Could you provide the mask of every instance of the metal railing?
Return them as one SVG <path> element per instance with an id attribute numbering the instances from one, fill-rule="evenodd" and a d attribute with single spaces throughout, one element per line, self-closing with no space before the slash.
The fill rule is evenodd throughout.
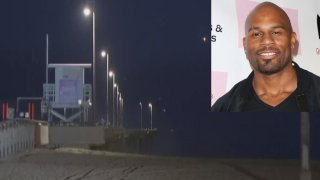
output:
<path id="1" fill-rule="evenodd" d="M 49 105 L 54 108 L 62 108 L 70 106 L 75 106 L 72 104 L 68 104 L 70 103 L 65 104 L 57 103 L 56 100 L 59 96 L 56 91 L 56 84 L 43 84 L 43 100 L 47 100 L 47 102 L 44 101 L 42 105 L 43 107 L 41 108 L 49 108 L 45 106 L 49 106 Z M 86 101 L 90 99 L 92 99 L 91 96 L 92 92 L 92 88 L 90 84 L 83 84 L 82 95 L 80 96 L 82 100 L 82 101 Z M 75 104 L 76 107 L 79 107 L 78 100 Z"/>
<path id="2" fill-rule="evenodd" d="M 35 139 L 34 135 L 35 129 L 35 124 L 29 122 L 25 120 L 9 120 L 11 121 L 0 122 L 0 160 L 4 160 L 10 156 L 25 152 L 30 151 L 34 149 Z"/>

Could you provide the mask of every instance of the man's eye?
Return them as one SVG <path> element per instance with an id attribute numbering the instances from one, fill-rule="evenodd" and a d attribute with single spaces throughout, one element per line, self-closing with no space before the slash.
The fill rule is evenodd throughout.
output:
<path id="1" fill-rule="evenodd" d="M 260 37 L 261 35 L 261 33 L 259 32 L 255 32 L 251 35 L 256 38 L 256 37 Z"/>
<path id="2" fill-rule="evenodd" d="M 271 34 L 275 35 L 281 35 L 281 32 L 277 31 L 276 31 Z"/>

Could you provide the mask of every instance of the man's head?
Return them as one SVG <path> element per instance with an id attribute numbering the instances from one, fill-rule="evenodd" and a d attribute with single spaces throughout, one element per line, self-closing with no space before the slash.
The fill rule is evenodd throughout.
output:
<path id="1" fill-rule="evenodd" d="M 283 70 L 287 66 L 291 64 L 292 58 L 292 50 L 294 47 L 296 40 L 296 35 L 293 31 L 289 18 L 285 11 L 278 6 L 270 2 L 264 2 L 255 7 L 250 13 L 247 18 L 245 24 L 245 38 L 243 38 L 243 43 L 247 59 L 249 60 L 250 64 L 254 71 L 267 75 L 275 74 Z"/>

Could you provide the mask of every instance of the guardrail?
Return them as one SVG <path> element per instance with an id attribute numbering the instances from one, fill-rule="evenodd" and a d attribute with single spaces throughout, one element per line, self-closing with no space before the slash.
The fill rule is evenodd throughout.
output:
<path id="1" fill-rule="evenodd" d="M 24 152 L 33 150 L 34 149 L 35 139 L 35 123 L 31 123 L 25 120 L 12 120 L 8 121 L 2 122 L 0 124 L 0 160 L 3 160 L 9 157 L 9 156 Z"/>

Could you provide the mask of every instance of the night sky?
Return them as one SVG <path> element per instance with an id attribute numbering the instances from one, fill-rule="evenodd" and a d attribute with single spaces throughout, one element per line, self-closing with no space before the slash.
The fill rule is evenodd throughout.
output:
<path id="1" fill-rule="evenodd" d="M 96 24 L 97 96 L 98 111 L 102 112 L 104 107 L 102 102 L 104 84 L 106 76 L 106 64 L 99 56 L 101 48 L 107 50 L 110 56 L 110 67 L 116 74 L 116 80 L 124 97 L 126 116 L 139 119 L 139 108 L 138 104 L 141 100 L 146 108 L 148 102 L 153 102 L 155 113 L 164 111 L 168 113 L 198 111 L 207 112 L 210 108 L 210 42 L 203 42 L 202 37 L 210 37 L 211 11 L 210 0 L 195 1 L 187 0 L 173 1 L 167 0 L 157 1 L 139 0 L 135 1 L 123 0 L 112 1 L 104 0 L 96 0 L 95 4 Z M 1 100 L 11 100 L 19 96 L 42 96 L 42 85 L 45 81 L 45 35 L 49 33 L 49 63 L 91 63 L 92 57 L 92 18 L 83 16 L 83 7 L 91 1 L 77 0 L 34 0 L 27 2 L 21 0 L 17 2 L 5 2 L 4 7 L 7 7 L 1 13 L 2 26 L 1 31 L 1 48 L 0 52 L 1 66 L 1 81 L 5 87 L 0 89 Z"/>
<path id="2" fill-rule="evenodd" d="M 148 0 L 96 0 L 96 36 L 97 82 L 98 116 L 104 116 L 103 88 L 106 76 L 106 69 L 105 62 L 100 58 L 99 53 L 101 49 L 106 49 L 110 56 L 110 68 L 116 72 L 116 80 L 124 97 L 125 121 L 125 127 L 139 127 L 140 111 L 138 103 L 143 101 L 145 126 L 149 126 L 147 107 L 148 102 L 153 102 L 154 118 L 154 127 L 167 131 L 174 129 L 177 134 L 171 143 L 180 150 L 189 147 L 187 154 L 211 154 L 215 152 L 219 155 L 222 151 L 217 151 L 216 146 L 220 146 L 227 155 L 243 152 L 250 153 L 250 147 L 256 147 L 256 154 L 265 154 L 267 150 L 273 157 L 283 153 L 293 158 L 299 153 L 298 146 L 299 142 L 298 113 L 284 114 L 259 113 L 255 114 L 239 113 L 210 113 L 210 72 L 211 44 L 202 40 L 203 36 L 210 37 L 211 13 L 211 0 L 160 0 L 156 1 Z M 1 5 L 0 18 L 1 22 L 0 35 L 0 101 L 15 102 L 16 97 L 42 96 L 42 85 L 45 81 L 45 37 L 48 32 L 50 41 L 49 58 L 49 63 L 91 63 L 92 57 L 92 19 L 84 17 L 83 8 L 89 1 L 79 0 L 20 0 L 16 1 L 3 1 Z M 207 143 L 211 138 L 216 143 Z M 282 145 L 278 149 L 272 145 Z M 257 151 L 257 145 L 262 146 Z M 283 137 L 275 141 L 279 136 Z"/>

